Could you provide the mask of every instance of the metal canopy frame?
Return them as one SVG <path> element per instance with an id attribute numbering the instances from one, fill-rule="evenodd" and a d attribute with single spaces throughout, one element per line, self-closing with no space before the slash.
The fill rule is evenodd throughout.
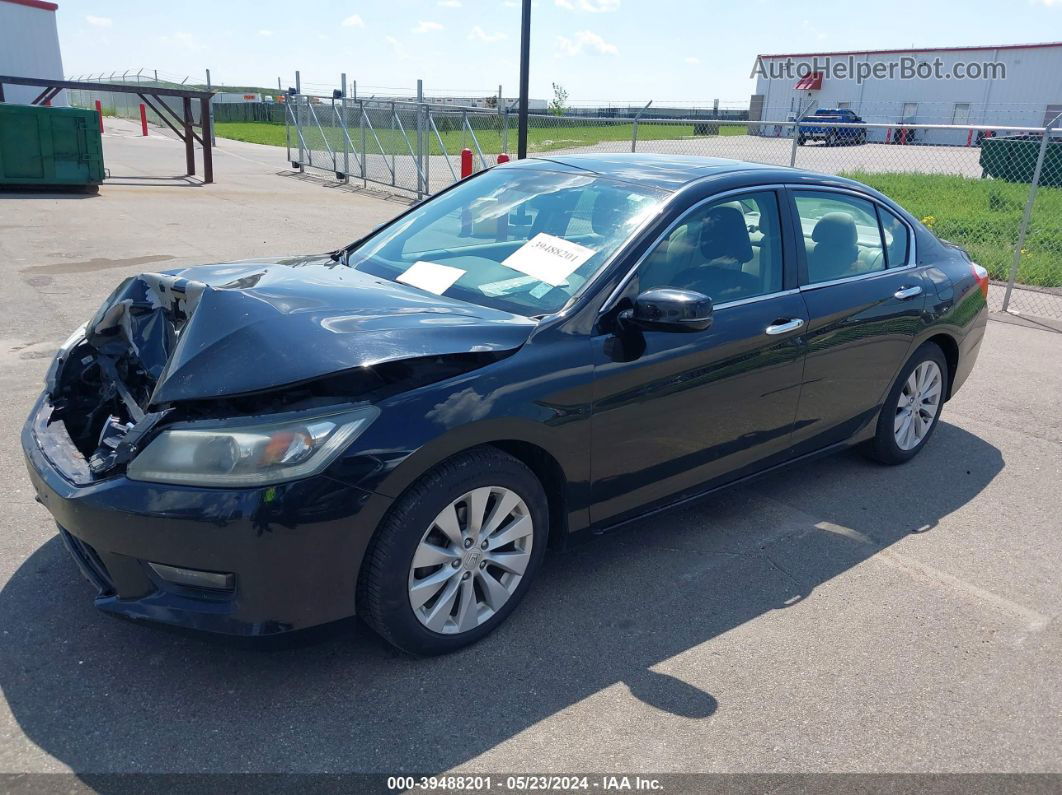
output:
<path id="1" fill-rule="evenodd" d="M 194 176 L 196 172 L 194 145 L 197 141 L 203 149 L 203 181 L 208 184 L 213 182 L 213 173 L 210 120 L 210 101 L 214 91 L 169 88 L 117 83 L 106 83 L 22 77 L 0 75 L 0 102 L 4 101 L 3 84 L 34 86 L 44 89 L 30 104 L 38 105 L 48 103 L 63 89 L 134 94 L 141 98 L 178 137 L 185 145 L 187 176 Z M 200 133 L 196 134 L 192 109 L 192 100 L 200 100 Z M 164 101 L 164 97 L 180 98 L 182 102 L 180 115 Z"/>

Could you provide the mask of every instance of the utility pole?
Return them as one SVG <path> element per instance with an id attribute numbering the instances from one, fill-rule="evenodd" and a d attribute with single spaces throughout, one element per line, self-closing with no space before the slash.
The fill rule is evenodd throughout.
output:
<path id="1" fill-rule="evenodd" d="M 522 0 L 521 41 L 520 64 L 519 109 L 518 134 L 518 159 L 523 159 L 527 157 L 529 72 L 529 44 L 532 0 Z"/>

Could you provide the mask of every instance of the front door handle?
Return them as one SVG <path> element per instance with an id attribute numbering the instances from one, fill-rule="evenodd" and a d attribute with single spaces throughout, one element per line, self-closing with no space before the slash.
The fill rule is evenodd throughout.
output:
<path id="1" fill-rule="evenodd" d="M 901 288 L 894 293 L 894 298 L 901 300 L 905 300 L 916 296 L 922 294 L 922 287 L 917 285 L 914 286 Z"/>
<path id="2" fill-rule="evenodd" d="M 769 335 L 779 335 L 801 328 L 804 324 L 804 320 L 800 318 L 793 318 L 793 319 L 772 324 L 765 329 L 765 333 Z"/>

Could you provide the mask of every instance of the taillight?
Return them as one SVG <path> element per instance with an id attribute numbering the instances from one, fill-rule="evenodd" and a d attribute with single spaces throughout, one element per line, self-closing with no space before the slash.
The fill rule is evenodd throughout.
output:
<path id="1" fill-rule="evenodd" d="M 989 273 L 984 267 L 975 262 L 972 265 L 973 271 L 981 292 L 987 301 L 989 286 Z"/>

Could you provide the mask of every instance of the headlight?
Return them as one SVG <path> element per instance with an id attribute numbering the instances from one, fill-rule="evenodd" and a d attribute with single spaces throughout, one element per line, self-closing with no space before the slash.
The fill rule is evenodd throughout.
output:
<path id="1" fill-rule="evenodd" d="M 303 478 L 319 473 L 333 461 L 346 445 L 363 432 L 380 412 L 375 406 L 364 407 L 339 413 L 296 417 L 290 416 L 268 424 L 199 422 L 176 425 L 160 433 L 128 466 L 127 477 L 134 480 L 201 486 L 257 486 Z"/>

